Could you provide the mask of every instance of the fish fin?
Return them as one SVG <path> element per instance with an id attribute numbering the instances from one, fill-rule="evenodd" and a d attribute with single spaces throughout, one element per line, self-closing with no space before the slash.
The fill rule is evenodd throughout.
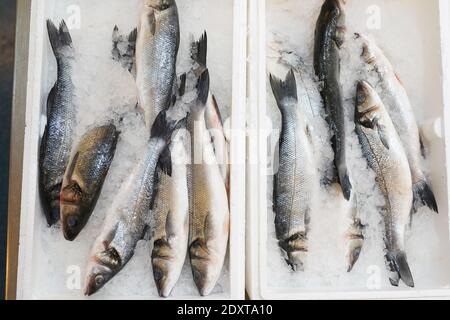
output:
<path id="1" fill-rule="evenodd" d="M 56 84 L 55 84 L 50 91 L 47 100 L 47 119 L 49 118 L 52 113 L 52 109 L 55 105 L 55 100 L 57 91 Z"/>
<path id="2" fill-rule="evenodd" d="M 425 179 L 413 185 L 413 204 L 414 212 L 417 212 L 419 208 L 423 205 L 427 206 L 429 208 L 439 214 L 437 203 L 433 191 L 428 183 Z"/>
<path id="3" fill-rule="evenodd" d="M 334 40 L 338 48 L 340 49 L 343 45 L 345 41 L 346 31 L 347 31 L 345 27 L 341 26 L 336 28 L 336 32 L 334 38 Z"/>
<path id="4" fill-rule="evenodd" d="M 152 237 L 152 228 L 148 225 L 147 224 L 144 228 L 141 238 L 141 239 L 145 241 L 149 241 Z"/>
<path id="5" fill-rule="evenodd" d="M 407 260 L 406 253 L 403 251 L 398 251 L 394 252 L 388 252 L 386 255 L 386 260 L 391 271 L 395 275 L 391 278 L 390 276 L 390 281 L 393 286 L 398 286 L 398 279 L 400 279 L 408 286 L 412 288 L 414 287 L 414 282 L 412 274 L 409 266 Z"/>
<path id="6" fill-rule="evenodd" d="M 206 68 L 207 64 L 207 49 L 208 45 L 207 36 L 206 30 L 202 35 L 199 40 L 192 43 L 191 46 L 191 58 L 201 66 L 205 68 Z"/>
<path id="7" fill-rule="evenodd" d="M 54 54 L 57 59 L 61 57 L 66 49 L 72 47 L 72 39 L 68 28 L 64 20 L 60 23 L 59 29 L 55 26 L 53 22 L 49 19 L 47 22 L 47 27 L 49 38 Z"/>
<path id="8" fill-rule="evenodd" d="M 159 160 L 158 165 L 162 172 L 163 172 L 170 177 L 172 176 L 172 165 L 171 152 L 169 147 L 166 147 L 162 153 L 161 154 Z"/>
<path id="9" fill-rule="evenodd" d="M 149 13 L 148 18 L 148 22 L 150 27 L 150 31 L 153 36 L 156 34 L 156 20 L 155 11 L 153 10 Z"/>
<path id="10" fill-rule="evenodd" d="M 210 81 L 209 70 L 205 69 L 200 76 L 198 80 L 197 86 L 198 96 L 198 100 L 204 105 L 206 105 L 208 99 L 210 86 Z"/>
<path id="11" fill-rule="evenodd" d="M 151 196 L 150 205 L 150 210 L 154 210 L 155 209 L 156 199 L 159 192 L 159 187 L 161 179 L 161 171 L 158 167 L 155 171 L 154 181 L 155 179 L 153 191 Z"/>
<path id="12" fill-rule="evenodd" d="M 345 199 L 349 202 L 350 198 L 352 190 L 352 185 L 349 178 L 348 172 L 346 171 L 343 177 L 340 178 L 340 182 L 343 194 Z"/>
<path id="13" fill-rule="evenodd" d="M 67 169 L 66 177 L 70 180 L 75 170 L 76 164 L 77 166 L 78 159 L 80 155 L 80 154 L 78 151 L 74 156 L 71 162 L 69 167 Z"/>
<path id="14" fill-rule="evenodd" d="M 283 100 L 288 99 L 293 99 L 294 101 L 298 101 L 297 90 L 295 75 L 293 69 L 291 69 L 286 76 L 285 80 L 283 81 L 279 79 L 272 75 L 270 75 L 270 81 L 273 93 L 277 102 L 278 108 L 282 108 L 283 104 Z"/>
<path id="15" fill-rule="evenodd" d="M 389 142 L 384 130 L 384 127 L 382 125 L 378 124 L 377 125 L 377 129 L 380 140 L 387 150 L 391 149 L 390 148 Z"/>
<path id="16" fill-rule="evenodd" d="M 187 117 L 179 121 L 172 121 L 168 120 L 166 115 L 166 111 L 161 111 L 157 117 L 152 127 L 151 132 L 151 138 L 161 138 L 170 143 L 172 136 L 173 132 L 181 128 L 186 126 Z"/>
<path id="17" fill-rule="evenodd" d="M 180 83 L 178 87 L 178 96 L 180 97 L 184 96 L 186 89 L 187 74 L 185 73 L 183 73 L 180 77 Z"/>
<path id="18" fill-rule="evenodd" d="M 427 152 L 426 147 L 424 142 L 424 138 L 421 131 L 420 133 L 419 131 L 419 138 L 421 154 L 424 159 L 427 159 Z"/>

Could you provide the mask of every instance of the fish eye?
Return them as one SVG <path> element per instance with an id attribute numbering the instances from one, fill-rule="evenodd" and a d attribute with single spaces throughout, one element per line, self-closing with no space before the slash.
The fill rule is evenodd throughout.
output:
<path id="1" fill-rule="evenodd" d="M 193 276 L 195 280 L 199 280 L 203 277 L 201 277 L 201 274 L 198 270 L 194 270 L 193 272 Z"/>
<path id="2" fill-rule="evenodd" d="M 67 219 L 67 223 L 70 228 L 73 228 L 77 226 L 78 222 L 78 218 L 75 216 L 69 216 Z"/>
<path id="3" fill-rule="evenodd" d="M 95 284 L 98 286 L 102 284 L 103 284 L 104 280 L 104 276 L 102 275 L 97 275 L 95 278 Z"/>
<path id="4" fill-rule="evenodd" d="M 159 282 L 163 277 L 163 272 L 159 269 L 154 269 L 154 273 L 153 271 L 154 275 L 155 281 Z"/>

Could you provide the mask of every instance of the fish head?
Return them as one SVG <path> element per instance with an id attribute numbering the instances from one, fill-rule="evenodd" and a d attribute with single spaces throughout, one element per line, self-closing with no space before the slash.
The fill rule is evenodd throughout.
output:
<path id="1" fill-rule="evenodd" d="M 383 105 L 379 96 L 371 85 L 365 81 L 360 81 L 357 85 L 356 101 L 355 120 L 356 123 L 366 128 L 371 129 L 375 129 L 375 124 L 381 122 L 380 116 L 380 112 Z"/>
<path id="2" fill-rule="evenodd" d="M 86 224 L 86 217 L 89 215 L 85 213 L 90 209 L 86 208 L 85 201 L 83 201 L 83 191 L 79 184 L 75 182 L 72 182 L 61 191 L 60 198 L 61 209 L 60 210 L 62 227 L 64 236 L 67 240 L 72 241 L 77 237 Z"/>
<path id="3" fill-rule="evenodd" d="M 152 263 L 154 279 L 158 290 L 159 295 L 164 298 L 169 297 L 178 280 L 180 273 L 181 269 L 176 267 L 176 257 L 173 256 L 172 251 L 168 242 L 162 239 L 155 241 L 153 250 L 152 255 Z M 182 266 L 184 261 L 178 264 L 178 265 Z"/>
<path id="4" fill-rule="evenodd" d="M 88 268 L 85 285 L 85 295 L 88 296 L 92 295 L 102 288 L 114 275 L 118 273 L 121 267 L 121 259 L 117 251 L 113 248 L 109 248 L 99 253 L 93 257 Z"/>
<path id="5" fill-rule="evenodd" d="M 215 259 L 213 255 L 209 252 L 205 242 L 202 240 L 197 240 L 193 242 L 190 248 L 190 257 L 193 276 L 194 281 L 199 291 L 202 296 L 208 296 L 213 290 L 220 275 L 221 270 L 221 266 L 218 267 L 219 263 L 215 263 Z"/>
<path id="6" fill-rule="evenodd" d="M 52 187 L 48 189 L 44 187 L 45 183 L 40 183 L 40 192 L 42 207 L 44 213 L 49 227 L 57 223 L 60 218 L 60 199 L 61 183 L 57 183 Z"/>
<path id="7" fill-rule="evenodd" d="M 146 0 L 145 3 L 146 6 L 153 9 L 160 11 L 163 11 L 171 7 L 176 4 L 175 0 Z"/>
<path id="8" fill-rule="evenodd" d="M 366 63 L 372 66 L 375 66 L 376 64 L 378 52 L 378 48 L 365 36 L 359 33 L 356 33 L 355 36 L 356 38 L 361 40 L 362 42 L 362 53 L 361 55 L 365 63 Z"/>

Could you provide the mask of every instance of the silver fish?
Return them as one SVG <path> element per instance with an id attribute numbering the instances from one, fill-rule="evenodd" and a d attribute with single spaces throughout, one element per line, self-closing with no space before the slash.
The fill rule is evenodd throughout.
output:
<path id="1" fill-rule="evenodd" d="M 229 233 L 230 214 L 227 193 L 213 147 L 205 121 L 205 112 L 206 104 L 209 94 L 209 72 L 207 68 L 200 76 L 198 87 L 198 103 L 192 108 L 189 120 L 189 127 L 191 138 L 192 161 L 188 178 L 190 185 L 190 211 L 191 216 L 190 229 L 189 252 L 194 281 L 201 295 L 206 296 L 212 292 L 221 274 L 227 250 Z M 206 46 L 206 38 L 202 38 L 199 43 L 200 46 Z"/>
<path id="2" fill-rule="evenodd" d="M 160 112 L 169 108 L 173 94 L 175 84 L 176 70 L 176 62 L 180 39 L 179 20 L 177 6 L 175 0 L 145 0 L 144 8 L 142 12 L 138 32 L 136 47 L 136 81 L 138 89 L 139 106 L 144 111 L 147 128 L 151 127 L 156 116 Z"/>
<path id="3" fill-rule="evenodd" d="M 152 128 L 151 138 L 141 159 L 119 191 L 116 199 L 113 204 L 102 231 L 95 243 L 92 251 L 92 255 L 88 263 L 85 290 L 85 295 L 92 295 L 101 288 L 124 267 L 133 256 L 136 245 L 147 233 L 150 212 L 154 201 L 156 189 L 159 183 L 157 172 L 158 162 L 164 172 L 171 173 L 171 162 L 167 162 L 163 154 L 167 152 L 173 131 L 177 129 L 180 124 L 167 120 L 165 110 L 157 118 Z"/>
<path id="4" fill-rule="evenodd" d="M 66 239 L 71 241 L 75 239 L 87 223 L 94 209 L 101 192 L 102 187 L 114 157 L 119 134 L 115 126 L 111 124 L 95 128 L 87 132 L 80 141 L 70 161 L 64 177 L 61 193 L 61 218 L 64 235 Z"/>
<path id="5" fill-rule="evenodd" d="M 412 174 L 414 198 L 414 210 L 417 211 L 421 206 L 425 205 L 435 212 L 438 212 L 438 207 L 431 187 L 423 171 L 421 163 L 422 156 L 421 151 L 421 141 L 419 131 L 413 110 L 408 96 L 404 87 L 391 64 L 382 51 L 374 42 L 361 35 L 357 34 L 357 37 L 361 37 L 363 41 L 363 57 L 366 63 L 373 66 L 379 77 L 381 86 L 385 97 L 383 99 L 390 115 L 395 121 L 395 126 L 400 137 L 407 155 Z"/>
<path id="6" fill-rule="evenodd" d="M 332 133 L 332 144 L 335 155 L 335 166 L 337 170 L 337 178 L 342 188 L 343 194 L 346 200 L 350 200 L 352 187 L 349 176 L 346 159 L 345 113 L 342 94 L 342 89 L 340 81 L 340 50 L 345 40 L 345 34 L 346 30 L 345 21 L 344 0 L 325 0 L 319 17 L 317 23 L 315 33 L 314 58 L 314 66 L 316 74 L 323 85 L 321 92 L 324 102 L 327 115 L 327 119 Z"/>
<path id="7" fill-rule="evenodd" d="M 60 208 L 59 199 L 62 182 L 67 163 L 68 163 L 73 143 L 74 129 L 76 121 L 76 112 L 74 104 L 74 86 L 72 80 L 72 74 L 74 66 L 75 51 L 74 51 L 71 37 L 68 29 L 63 19 L 58 29 L 51 20 L 47 20 L 47 28 L 50 41 L 57 63 L 57 79 L 55 84 L 49 94 L 47 104 L 47 122 L 40 146 L 39 167 L 39 187 L 41 203 L 49 226 L 53 225 L 59 220 L 60 214 Z"/>
<path id="8" fill-rule="evenodd" d="M 295 271 L 304 270 L 304 263 L 308 249 L 309 218 L 311 209 L 313 184 L 316 170 L 313 147 L 309 129 L 302 105 L 298 105 L 296 79 L 292 68 L 283 81 L 271 75 L 270 80 L 273 92 L 282 116 L 282 126 L 279 144 L 279 167 L 274 179 L 273 199 L 274 205 L 276 234 L 279 246 L 286 255 L 286 262 Z"/>
<path id="9" fill-rule="evenodd" d="M 411 173 L 409 167 L 407 156 L 390 117 L 384 105 L 379 96 L 367 82 L 360 82 L 357 87 L 356 110 L 355 115 L 356 129 L 361 145 L 363 153 L 369 165 L 376 172 L 376 181 L 386 201 L 383 213 L 385 232 L 384 238 L 386 249 L 385 256 L 390 273 L 391 271 L 390 281 L 392 285 L 398 286 L 400 278 L 408 287 L 414 287 L 414 283 L 405 252 L 405 230 L 410 221 L 413 195 Z"/>

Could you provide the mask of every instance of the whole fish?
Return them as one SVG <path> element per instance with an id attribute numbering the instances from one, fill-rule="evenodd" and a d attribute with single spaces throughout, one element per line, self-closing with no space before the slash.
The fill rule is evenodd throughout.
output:
<path id="1" fill-rule="evenodd" d="M 158 185 L 157 166 L 161 166 L 166 173 L 171 174 L 171 163 L 165 156 L 174 130 L 178 129 L 181 122 L 167 121 L 165 110 L 159 114 L 152 128 L 151 137 L 143 156 L 119 191 L 105 222 L 102 232 L 95 242 L 87 269 L 87 275 L 85 289 L 85 295 L 92 295 L 101 288 L 126 265 L 133 255 L 136 245 L 147 234 L 150 212 L 154 202 L 155 192 Z"/>
<path id="2" fill-rule="evenodd" d="M 189 252 L 194 281 L 201 295 L 206 296 L 212 292 L 221 274 L 225 259 L 228 244 L 230 215 L 226 188 L 218 165 L 209 133 L 206 127 L 205 116 L 205 110 L 209 92 L 209 72 L 207 68 L 200 76 L 198 84 L 198 103 L 192 108 L 189 120 L 189 127 L 191 138 L 192 161 L 188 180 L 190 184 L 190 208 L 191 212 Z M 200 46 L 206 45 L 206 39 L 202 38 L 199 43 Z"/>
<path id="3" fill-rule="evenodd" d="M 115 126 L 111 124 L 95 128 L 87 132 L 81 139 L 68 165 L 63 181 L 61 195 L 60 199 L 61 203 L 61 218 L 64 235 L 66 239 L 71 241 L 75 239 L 87 223 L 94 209 L 101 192 L 102 187 L 114 157 L 119 134 Z"/>
<path id="4" fill-rule="evenodd" d="M 279 144 L 279 167 L 274 179 L 273 197 L 274 205 L 276 234 L 279 246 L 286 255 L 286 262 L 295 271 L 304 270 L 304 263 L 308 250 L 308 229 L 312 200 L 312 193 L 316 170 L 314 158 L 314 153 L 309 129 L 303 108 L 298 102 L 296 81 L 294 72 L 292 68 L 283 81 L 271 75 L 270 81 L 273 92 L 282 116 L 282 126 Z"/>
<path id="5" fill-rule="evenodd" d="M 421 141 L 418 127 L 411 104 L 405 89 L 390 62 L 378 46 L 367 38 L 357 33 L 357 37 L 361 37 L 363 41 L 363 57 L 366 63 L 373 66 L 380 79 L 380 84 L 383 90 L 384 100 L 389 113 L 393 119 L 398 133 L 405 149 L 408 159 L 413 181 L 414 209 L 416 211 L 423 205 L 425 205 L 435 212 L 438 212 L 438 207 L 432 190 L 422 169 L 421 160 L 422 160 L 421 145 Z"/>
<path id="6" fill-rule="evenodd" d="M 209 92 L 205 110 L 205 114 L 206 126 L 209 131 L 212 138 L 216 158 L 219 164 L 220 170 L 227 189 L 229 194 L 230 174 L 230 168 L 229 161 L 230 157 L 229 150 L 230 146 L 225 133 L 223 119 L 215 96 L 210 92 Z M 205 32 L 199 41 L 192 44 L 191 56 L 194 62 L 198 64 L 197 68 L 193 69 L 195 74 L 200 74 L 207 69 L 207 33 Z"/>
<path id="7" fill-rule="evenodd" d="M 414 283 L 405 252 L 405 230 L 410 221 L 413 195 L 411 174 L 406 153 L 399 137 L 383 103 L 378 95 L 368 83 L 360 82 L 357 87 L 356 110 L 355 115 L 356 129 L 362 148 L 363 154 L 366 158 L 369 165 L 376 173 L 376 181 L 386 201 L 383 213 L 385 232 L 384 238 L 386 249 L 385 257 L 391 274 L 390 281 L 392 285 L 398 286 L 400 278 L 408 287 L 414 287 Z"/>
<path id="8" fill-rule="evenodd" d="M 172 175 L 170 176 L 161 171 L 160 176 L 160 182 L 152 213 L 153 217 L 154 225 L 152 257 L 152 266 L 154 278 L 160 297 L 169 297 L 179 278 L 185 261 L 187 251 L 189 232 L 189 203 L 188 180 L 188 166 L 191 157 L 190 152 L 190 137 L 185 127 L 175 133 L 169 150 L 172 164 Z M 178 114 L 186 112 L 184 102 L 181 100 L 185 92 L 186 80 L 187 75 L 183 74 L 180 78 L 180 85 L 173 109 Z"/>
<path id="9" fill-rule="evenodd" d="M 345 199 L 350 200 L 352 190 L 352 186 L 349 177 L 346 159 L 346 151 L 345 144 L 346 140 L 345 129 L 345 116 L 342 93 L 342 88 L 340 82 L 340 49 L 344 43 L 346 30 L 345 23 L 344 0 L 325 0 L 316 27 L 315 34 L 314 57 L 314 64 L 315 72 L 319 79 L 322 83 L 321 94 L 324 101 L 328 122 L 332 133 L 332 144 L 335 155 L 335 166 L 337 170 L 337 178 L 342 188 Z"/>
<path id="10" fill-rule="evenodd" d="M 162 173 L 155 205 L 153 212 L 155 224 L 154 242 L 152 254 L 151 253 L 154 279 L 159 293 L 161 297 L 169 297 L 179 278 L 185 261 L 188 246 L 189 228 L 189 198 L 188 191 L 187 170 L 190 159 L 190 141 L 186 130 L 182 129 L 175 133 L 170 150 L 172 162 L 172 176 Z"/>
<path id="11" fill-rule="evenodd" d="M 75 53 L 72 44 L 72 40 L 68 28 L 63 20 L 58 29 L 51 20 L 47 20 L 47 28 L 50 41 L 57 63 L 57 79 L 55 84 L 49 94 L 47 104 L 47 122 L 40 146 L 39 165 L 39 190 L 42 207 L 49 226 L 53 225 L 59 220 L 60 214 L 60 205 L 59 201 L 62 182 L 63 178 L 72 148 L 75 124 L 76 122 L 76 112 L 74 104 L 74 86 L 72 80 L 72 75 L 74 64 Z"/>
<path id="12" fill-rule="evenodd" d="M 160 112 L 169 108 L 173 94 L 175 85 L 176 69 L 176 62 L 180 39 L 180 34 L 178 12 L 175 0 L 145 0 L 144 8 L 142 12 L 138 32 L 136 47 L 136 80 L 138 91 L 139 106 L 144 111 L 147 128 L 151 127 L 156 116 Z"/>

